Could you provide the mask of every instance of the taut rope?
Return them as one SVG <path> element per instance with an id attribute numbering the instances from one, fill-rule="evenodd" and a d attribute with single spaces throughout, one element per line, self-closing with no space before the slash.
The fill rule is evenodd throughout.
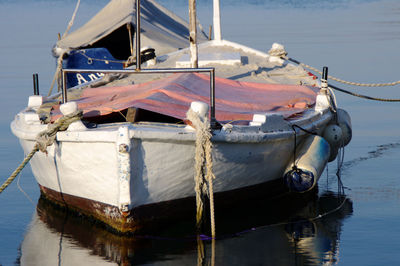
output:
<path id="1" fill-rule="evenodd" d="M 77 12 L 80 4 L 80 0 L 78 0 L 74 11 L 70 21 L 67 27 L 67 28 L 61 38 L 61 39 L 65 37 L 68 33 L 74 22 L 76 15 Z"/>
<path id="2" fill-rule="evenodd" d="M 23 161 L 16 169 L 11 175 L 3 184 L 0 188 L 0 193 L 4 191 L 3 190 L 11 184 L 12 182 L 18 175 L 30 160 L 37 151 L 39 150 L 37 142 L 31 152 L 27 155 Z"/>
<path id="3" fill-rule="evenodd" d="M 63 57 L 65 53 L 62 53 L 59 57 L 57 61 L 57 67 L 51 84 L 48 95 L 49 96 L 51 95 L 54 85 L 57 79 L 62 68 L 62 65 Z M 67 35 L 73 24 L 79 7 L 80 5 L 80 0 L 78 0 L 74 11 L 70 21 L 68 24 L 67 28 L 64 33 L 60 39 L 62 39 Z"/>
<path id="4" fill-rule="evenodd" d="M 365 95 L 359 94 L 343 89 L 342 89 L 330 84 L 329 87 L 331 88 L 342 92 L 353 96 L 365 99 L 378 101 L 387 102 L 400 102 L 400 99 L 391 99 L 383 98 L 373 97 Z"/>
<path id="5" fill-rule="evenodd" d="M 328 75 L 328 78 L 337 82 L 338 82 L 349 85 L 367 87 L 375 87 L 394 86 L 400 84 L 400 79 L 399 81 L 384 83 L 360 83 L 347 81 L 337 78 L 333 76 Z M 304 63 L 298 61 L 289 57 L 283 56 L 282 58 L 290 61 L 300 65 L 311 70 L 320 74 L 322 74 L 322 72 L 315 68 Z"/>
<path id="6" fill-rule="evenodd" d="M 284 48 L 280 47 L 274 47 L 268 51 L 269 56 L 278 57 L 282 59 L 290 61 L 303 67 L 313 71 L 322 75 L 322 72 L 315 68 L 299 61 L 294 59 L 287 56 L 287 53 Z M 332 76 L 328 76 L 329 79 L 345 84 L 350 85 L 356 86 L 371 87 L 375 87 L 394 86 L 400 84 L 400 79 L 399 81 L 384 83 L 361 83 L 346 81 Z M 400 99 L 392 99 L 373 97 L 360 94 L 345 90 L 332 85 L 328 85 L 333 89 L 337 90 L 350 95 L 365 99 L 386 102 L 400 102 Z"/>
<path id="7" fill-rule="evenodd" d="M 27 155 L 23 161 L 3 184 L 0 188 L 0 193 L 14 180 L 30 160 L 37 151 L 41 151 L 47 154 L 47 147 L 52 145 L 55 140 L 57 132 L 66 130 L 70 124 L 81 119 L 82 115 L 82 111 L 77 111 L 71 114 L 66 115 L 56 120 L 53 124 L 49 124 L 47 129 L 39 133 L 36 138 L 36 142 L 31 152 Z"/>
<path id="8" fill-rule="evenodd" d="M 322 72 L 316 68 L 289 57 L 286 55 L 288 54 L 284 48 L 280 46 L 275 47 L 273 46 L 268 52 L 269 56 L 279 57 L 285 60 L 287 60 L 318 73 L 322 76 Z M 394 86 L 400 84 L 400 79 L 399 81 L 384 83 L 362 83 L 346 81 L 332 76 L 328 76 L 328 78 L 337 82 L 343 83 L 344 84 L 356 86 L 371 87 L 375 87 Z"/>
<path id="9" fill-rule="evenodd" d="M 62 65 L 63 57 L 65 53 L 64 53 L 60 55 L 57 60 L 57 67 L 55 72 L 53 78 L 48 94 L 48 96 L 50 96 L 54 87 L 55 83 L 57 80 L 59 75 L 62 68 Z"/>

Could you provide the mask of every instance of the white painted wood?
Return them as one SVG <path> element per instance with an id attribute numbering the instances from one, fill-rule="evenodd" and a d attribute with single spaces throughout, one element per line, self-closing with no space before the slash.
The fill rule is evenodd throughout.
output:
<path id="1" fill-rule="evenodd" d="M 198 67 L 203 67 L 211 65 L 223 65 L 232 66 L 237 65 L 238 67 L 241 63 L 241 57 L 239 53 L 221 53 L 215 52 L 217 53 L 205 53 L 199 54 L 198 61 Z M 189 67 L 191 66 L 191 62 L 189 56 L 185 53 L 180 59 L 176 61 L 176 67 L 179 68 L 184 68 Z"/>
<path id="2" fill-rule="evenodd" d="M 194 188 L 194 172 L 195 132 L 188 130 L 183 126 L 177 126 L 169 124 L 149 123 L 145 125 L 137 125 L 122 123 L 76 132 L 58 132 L 57 142 L 48 148 L 48 155 L 39 152 L 31 160 L 32 171 L 39 184 L 56 191 L 119 207 L 125 204 L 131 208 L 195 195 Z M 292 154 L 293 144 L 293 133 L 290 129 L 286 131 L 264 132 L 257 127 L 245 126 L 231 126 L 228 131 L 216 132 L 212 140 L 214 144 L 213 150 L 214 170 L 216 177 L 214 184 L 214 192 L 227 191 L 270 181 L 281 178 Z M 23 132 L 30 129 L 33 136 L 41 131 L 39 127 L 25 123 L 23 119 L 12 123 L 12 132 L 19 137 L 24 150 L 27 154 L 34 146 L 34 138 Z M 308 129 L 315 128 L 324 128 L 331 118 L 331 114 L 327 111 L 323 114 L 313 111 L 308 112 L 305 119 L 294 122 Z M 120 144 L 127 144 L 129 152 L 120 155 Z"/>
<path id="3" fill-rule="evenodd" d="M 29 96 L 28 105 L 29 109 L 30 108 L 36 109 L 42 105 L 43 101 L 43 96 L 39 95 L 31 95 L 33 96 Z"/>
<path id="4" fill-rule="evenodd" d="M 118 132 L 116 142 L 118 169 L 118 173 L 117 173 L 119 181 L 119 206 L 120 210 L 125 212 L 129 211 L 129 208 L 131 204 L 131 186 L 130 188 L 131 180 L 131 166 L 130 155 L 131 141 L 129 135 L 129 128 L 126 126 L 122 126 L 118 128 Z"/>
<path id="5" fill-rule="evenodd" d="M 213 16 L 214 36 L 214 40 L 219 41 L 223 40 L 222 39 L 221 29 L 221 25 L 220 20 L 221 20 L 220 11 L 220 1 L 218 0 L 213 0 Z"/>

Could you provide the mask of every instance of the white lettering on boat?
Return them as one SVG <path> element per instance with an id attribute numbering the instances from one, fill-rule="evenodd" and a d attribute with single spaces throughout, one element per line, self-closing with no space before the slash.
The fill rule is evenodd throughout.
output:
<path id="1" fill-rule="evenodd" d="M 90 81 L 92 81 L 102 78 L 104 75 L 104 73 L 92 73 L 94 74 L 90 74 L 89 73 L 88 78 L 90 78 Z M 88 82 L 85 78 L 84 76 L 83 76 L 79 73 L 77 73 L 76 76 L 78 83 L 79 86 L 80 84 Z"/>
<path id="2" fill-rule="evenodd" d="M 81 83 L 86 83 L 87 81 L 82 75 L 78 73 L 77 75 L 76 73 L 76 77 L 78 81 L 78 85 L 83 84 Z"/>
<path id="3" fill-rule="evenodd" d="M 92 80 L 90 81 L 96 80 L 99 78 L 94 74 L 89 74 L 88 77 Z"/>

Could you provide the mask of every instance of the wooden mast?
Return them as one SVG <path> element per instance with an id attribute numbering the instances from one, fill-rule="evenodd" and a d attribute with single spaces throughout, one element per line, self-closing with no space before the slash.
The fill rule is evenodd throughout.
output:
<path id="1" fill-rule="evenodd" d="M 191 67 L 194 68 L 198 68 L 198 57 L 197 36 L 197 31 L 196 10 L 196 0 L 189 0 L 189 27 L 190 35 L 189 39 L 190 43 L 190 57 Z"/>

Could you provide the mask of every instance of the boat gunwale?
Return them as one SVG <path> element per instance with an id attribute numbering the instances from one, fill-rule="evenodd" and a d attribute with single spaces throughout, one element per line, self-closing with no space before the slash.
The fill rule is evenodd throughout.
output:
<path id="1" fill-rule="evenodd" d="M 153 122 L 137 123 L 121 122 L 119 123 L 101 124 L 96 127 L 78 131 L 62 131 L 57 133 L 57 141 L 68 142 L 115 142 L 118 129 L 122 126 L 127 126 L 129 130 L 130 139 L 153 140 L 176 140 L 193 142 L 196 137 L 196 132 L 190 126 L 165 123 Z M 315 131 L 319 128 L 321 124 L 327 124 L 332 118 L 331 112 L 327 109 L 320 111 L 310 110 L 304 112 L 305 115 L 296 120 L 285 120 L 289 129 L 263 132 L 260 126 L 236 125 L 228 132 L 224 129 L 220 130 L 213 130 L 212 142 L 242 143 L 265 142 L 272 140 L 283 139 L 292 137 L 294 133 L 291 125 L 297 125 L 302 127 L 308 131 Z M 47 124 L 28 124 L 22 120 L 17 121 L 14 119 L 11 124 L 11 131 L 20 139 L 35 141 L 38 133 L 47 128 Z M 302 130 L 295 133 L 299 135 L 306 134 Z M 26 110 L 19 113 L 20 114 L 31 110 Z M 37 131 L 31 131 L 33 126 Z"/>

